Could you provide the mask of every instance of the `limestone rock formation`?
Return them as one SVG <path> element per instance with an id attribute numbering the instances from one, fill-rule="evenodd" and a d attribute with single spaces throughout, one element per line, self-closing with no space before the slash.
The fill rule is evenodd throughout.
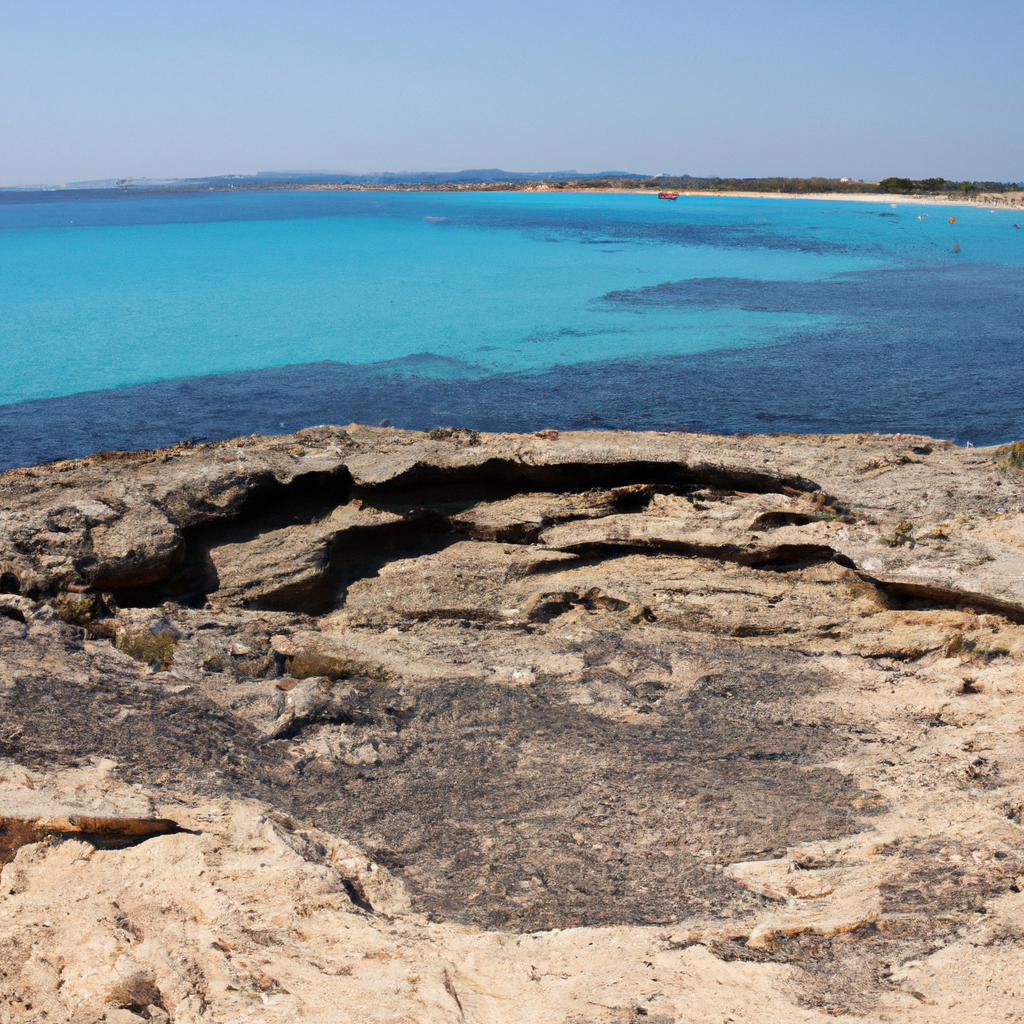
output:
<path id="1" fill-rule="evenodd" d="M 923 437 L 586 433 L 488 436 L 460 429 L 417 433 L 352 425 L 153 452 L 109 453 L 0 475 L 0 1021 L 240 1020 L 550 1022 L 824 1021 L 846 1013 L 877 1022 L 1024 1019 L 1024 749 L 1024 474 L 1003 449 L 965 449 Z"/>

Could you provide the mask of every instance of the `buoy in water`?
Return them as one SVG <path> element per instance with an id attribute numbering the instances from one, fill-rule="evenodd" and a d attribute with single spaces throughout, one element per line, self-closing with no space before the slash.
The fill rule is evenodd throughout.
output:
<path id="1" fill-rule="evenodd" d="M 952 246 L 952 250 L 955 254 L 960 252 L 960 248 L 957 242 L 954 242 Z"/>
<path id="2" fill-rule="evenodd" d="M 956 218 L 954 216 L 950 216 L 948 219 L 950 224 L 952 224 L 956 222 Z"/>

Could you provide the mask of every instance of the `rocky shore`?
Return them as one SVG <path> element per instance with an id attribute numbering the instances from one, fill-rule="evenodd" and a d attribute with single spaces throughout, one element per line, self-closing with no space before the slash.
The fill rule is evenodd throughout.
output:
<path id="1" fill-rule="evenodd" d="M 840 1016 L 904 1022 L 1024 1020 L 1024 450 L 966 448 L 915 435 L 713 436 L 691 434 L 406 432 L 353 425 L 154 451 L 105 454 L 0 474 L 0 1024 L 27 1021 L 597 1022 L 824 1021 Z"/>

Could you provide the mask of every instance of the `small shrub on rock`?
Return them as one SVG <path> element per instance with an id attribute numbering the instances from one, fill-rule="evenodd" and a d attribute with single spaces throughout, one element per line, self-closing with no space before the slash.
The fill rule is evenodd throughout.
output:
<path id="1" fill-rule="evenodd" d="M 1007 468 L 1022 471 L 1024 471 L 1024 441 L 1016 441 L 1000 449 L 997 454 L 1000 464 Z"/>

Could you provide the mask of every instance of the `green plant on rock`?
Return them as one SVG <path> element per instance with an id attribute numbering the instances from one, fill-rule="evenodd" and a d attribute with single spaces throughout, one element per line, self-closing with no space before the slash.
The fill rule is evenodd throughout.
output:
<path id="1" fill-rule="evenodd" d="M 52 598 L 50 603 L 62 620 L 69 624 L 83 628 L 93 638 L 113 638 L 115 634 L 117 606 L 112 594 L 106 593 L 64 593 Z"/>
<path id="2" fill-rule="evenodd" d="M 954 657 L 960 654 L 973 650 L 975 645 L 969 640 L 965 638 L 962 632 L 958 631 L 953 633 L 948 637 L 944 647 L 944 652 L 947 657 Z"/>
<path id="3" fill-rule="evenodd" d="M 176 644 L 175 638 L 165 634 L 154 634 L 149 629 L 125 628 L 117 632 L 115 640 L 116 647 L 136 660 L 148 664 L 159 671 L 167 668 L 173 663 Z"/>
<path id="4" fill-rule="evenodd" d="M 75 594 L 65 593 L 57 596 L 51 602 L 52 606 L 63 621 L 71 625 L 84 626 L 93 621 L 101 609 L 98 596 L 94 594 Z"/>
<path id="5" fill-rule="evenodd" d="M 899 522 L 890 534 L 882 538 L 882 542 L 888 546 L 893 547 L 901 546 L 907 544 L 913 544 L 913 537 L 912 533 L 914 528 L 913 522 L 909 520 Z"/>
<path id="6" fill-rule="evenodd" d="M 480 444 L 480 436 L 478 431 L 462 427 L 444 427 L 438 426 L 427 432 L 429 439 L 437 441 L 449 441 L 465 443 L 472 447 Z"/>
<path id="7" fill-rule="evenodd" d="M 224 660 L 219 652 L 212 650 L 204 650 L 201 655 L 201 661 L 202 667 L 205 671 L 218 673 L 224 671 Z"/>
<path id="8" fill-rule="evenodd" d="M 1016 470 L 1024 471 L 1024 441 L 1016 441 L 998 450 L 997 455 L 998 461 L 1003 467 Z"/>

